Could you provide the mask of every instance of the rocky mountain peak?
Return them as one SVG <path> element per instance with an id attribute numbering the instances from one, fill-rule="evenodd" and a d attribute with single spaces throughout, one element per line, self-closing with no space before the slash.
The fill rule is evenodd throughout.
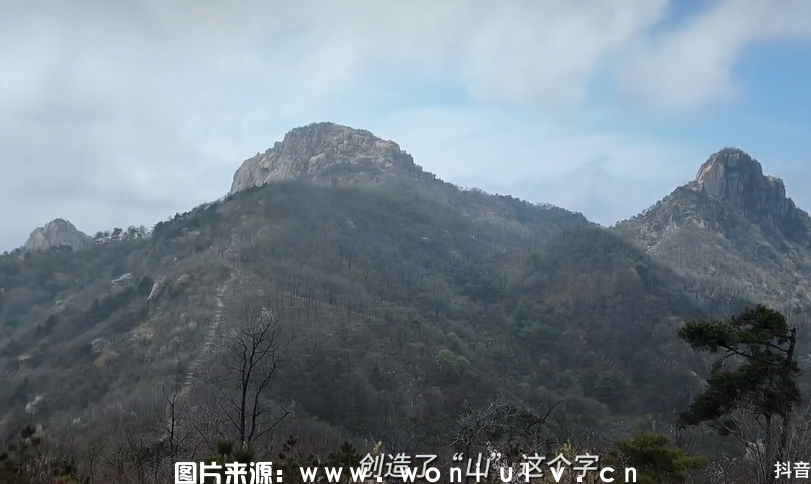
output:
<path id="1" fill-rule="evenodd" d="M 411 156 L 401 149 L 397 143 L 379 138 L 368 131 L 328 122 L 321 122 L 293 129 L 271 148 L 245 161 L 235 173 L 230 193 L 235 193 L 250 187 L 259 186 L 275 181 L 294 179 L 334 184 L 350 184 L 362 182 L 377 182 L 383 177 L 394 175 L 403 175 L 420 177 L 423 173 L 422 169 L 415 165 Z"/>
<path id="2" fill-rule="evenodd" d="M 68 246 L 76 250 L 82 250 L 92 245 L 92 239 L 87 235 L 80 231 L 70 222 L 64 219 L 57 218 L 34 230 L 30 235 L 23 247 L 26 251 L 45 251 L 55 247 Z"/>
<path id="3" fill-rule="evenodd" d="M 707 161 L 702 164 L 697 174 L 695 182 L 711 195 L 744 209 L 757 199 L 765 197 L 777 203 L 785 199 L 785 188 L 782 180 L 768 176 L 764 176 L 761 164 L 745 152 L 736 148 L 726 148 L 711 155 Z"/>
<path id="4" fill-rule="evenodd" d="M 711 155 L 699 168 L 695 180 L 678 188 L 651 207 L 631 219 L 617 224 L 615 231 L 636 241 L 649 252 L 687 277 L 698 277 L 697 286 L 710 297 L 761 301 L 774 307 L 794 308 L 811 304 L 811 275 L 807 261 L 811 252 L 811 217 L 787 198 L 784 184 L 780 179 L 764 175 L 761 164 L 744 151 L 734 148 L 726 148 Z"/>
<path id="5" fill-rule="evenodd" d="M 738 209 L 752 221 L 769 226 L 773 225 L 781 229 L 789 229 L 799 215 L 797 208 L 793 201 L 786 197 L 785 185 L 781 179 L 763 174 L 763 170 L 761 164 L 744 151 L 736 148 L 725 148 L 711 155 L 708 160 L 701 165 L 694 182 L 696 187 Z"/>

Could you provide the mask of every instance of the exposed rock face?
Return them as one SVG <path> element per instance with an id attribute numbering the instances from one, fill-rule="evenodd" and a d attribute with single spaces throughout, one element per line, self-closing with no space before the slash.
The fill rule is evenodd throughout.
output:
<path id="1" fill-rule="evenodd" d="M 245 161 L 235 174 L 230 192 L 232 194 L 251 187 L 261 186 L 270 182 L 295 179 L 334 184 L 351 184 L 367 182 L 378 182 L 385 177 L 403 175 L 419 179 L 426 175 L 420 167 L 414 164 L 413 159 L 394 142 L 378 138 L 368 131 L 356 129 L 331 123 L 315 123 L 307 126 L 293 129 L 285 135 L 283 141 L 275 143 L 274 147 Z"/>
<path id="2" fill-rule="evenodd" d="M 786 196 L 784 184 L 780 179 L 764 175 L 760 163 L 739 149 L 727 148 L 712 155 L 701 166 L 694 181 L 679 188 L 647 210 L 632 219 L 617 224 L 614 230 L 640 243 L 648 252 L 685 275 L 695 279 L 700 297 L 765 303 L 787 311 L 811 312 L 811 217 Z"/>
<path id="3" fill-rule="evenodd" d="M 733 148 L 726 148 L 714 154 L 701 166 L 694 182 L 709 194 L 734 206 L 757 223 L 775 224 L 778 228 L 790 232 L 783 235 L 791 236 L 796 229 L 797 217 L 797 207 L 791 199 L 787 198 L 784 184 L 781 179 L 763 175 L 762 167 L 760 163 L 741 150 Z"/>
<path id="4" fill-rule="evenodd" d="M 161 294 L 163 290 L 166 278 L 164 275 L 158 281 L 154 282 L 149 294 L 146 301 L 149 301 L 158 298 Z"/>
<path id="5" fill-rule="evenodd" d="M 116 287 L 123 287 L 129 284 L 135 277 L 130 273 L 126 273 L 111 281 L 111 286 Z"/>
<path id="6" fill-rule="evenodd" d="M 517 230 L 532 230 L 545 236 L 557 233 L 564 227 L 584 227 L 590 224 L 584 216 L 549 205 L 534 206 L 511 197 L 490 195 L 476 189 L 466 190 L 445 182 L 415 164 L 413 158 L 392 141 L 384 140 L 367 131 L 331 123 L 316 123 L 291 130 L 269 150 L 245 161 L 235 173 L 230 194 L 284 180 L 295 180 L 324 185 L 383 185 L 398 189 L 407 189 L 412 193 L 446 203 L 472 218 L 512 227 Z M 225 254 L 230 258 L 237 253 L 229 249 Z M 232 244 L 240 238 L 235 235 Z"/>
<path id="7" fill-rule="evenodd" d="M 87 235 L 77 229 L 73 224 L 66 220 L 58 218 L 49 222 L 42 227 L 35 229 L 31 234 L 25 243 L 23 248 L 28 251 L 43 251 L 62 246 L 68 246 L 75 250 L 83 250 L 93 245 L 92 239 Z"/>

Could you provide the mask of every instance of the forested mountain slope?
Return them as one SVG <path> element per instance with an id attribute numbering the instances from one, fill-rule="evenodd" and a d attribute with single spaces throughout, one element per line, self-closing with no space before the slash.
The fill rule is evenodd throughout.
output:
<path id="1" fill-rule="evenodd" d="M 160 439 L 169 394 L 184 399 L 199 413 L 203 401 L 214 405 L 202 421 L 225 421 L 215 414 L 233 363 L 224 359 L 230 335 L 245 323 L 266 316 L 278 319 L 285 361 L 268 381 L 270 393 L 261 403 L 288 416 L 273 438 L 293 429 L 313 442 L 336 442 L 343 438 L 372 438 L 437 448 L 455 431 L 462 410 L 483 407 L 505 395 L 531 410 L 561 402 L 546 426 L 555 439 L 631 432 L 650 418 L 670 422 L 674 411 L 684 409 L 701 386 L 705 361 L 675 335 L 685 320 L 730 315 L 757 301 L 778 302 L 792 291 L 791 314 L 799 322 L 805 315 L 805 213 L 781 199 L 780 184 L 752 176 L 755 189 L 733 190 L 718 170 L 741 156 L 727 150 L 713 157 L 695 183 L 678 190 L 650 211 L 608 230 L 589 223 L 581 214 L 455 187 L 422 170 L 399 146 L 365 132 L 325 122 L 292 130 L 280 144 L 242 164 L 228 197 L 157 224 L 151 232 L 133 229 L 97 235 L 89 248 L 54 247 L 42 252 L 21 249 L 0 258 L 0 434 L 9 435 L 23 423 L 43 424 L 52 435 L 88 436 L 110 429 L 135 428 Z M 807 326 L 801 350 L 807 354 Z M 763 202 L 748 203 L 758 193 Z"/>
<path id="2" fill-rule="evenodd" d="M 685 292 L 686 282 L 622 240 L 599 228 L 559 226 L 559 234 L 547 238 L 530 229 L 514 231 L 508 225 L 472 219 L 442 202 L 387 187 L 324 187 L 298 182 L 283 182 L 244 191 L 156 226 L 152 237 L 101 244 L 81 253 L 67 250 L 5 257 L 0 264 L 3 291 L 1 360 L 6 383 L 0 396 L 7 422 L 23 418 L 26 404 L 36 401 L 37 419 L 58 415 L 94 426 L 128 408 L 158 406 L 160 399 L 151 391 L 163 378 L 181 378 L 202 342 L 215 309 L 215 293 L 226 280 L 224 329 L 246 305 L 264 306 L 279 314 L 296 334 L 294 365 L 278 383 L 303 414 L 311 414 L 356 433 L 387 413 L 402 415 L 423 411 L 441 419 L 467 400 L 481 400 L 507 389 L 529 402 L 545 400 L 550 394 L 567 395 L 578 414 L 604 419 L 619 414 L 631 416 L 650 411 L 667 411 L 685 402 L 688 393 L 669 391 L 675 385 L 686 390 L 699 382 L 689 373 L 694 356 L 672 334 L 681 317 L 701 317 L 716 309 L 696 301 Z M 543 222 L 545 210 L 526 206 L 522 209 Z M 433 430 L 451 422 L 434 422 Z"/>

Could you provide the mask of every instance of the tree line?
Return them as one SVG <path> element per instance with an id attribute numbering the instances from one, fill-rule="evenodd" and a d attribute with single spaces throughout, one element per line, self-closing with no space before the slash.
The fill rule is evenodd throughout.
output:
<path id="1" fill-rule="evenodd" d="M 100 433 L 80 451 L 68 445 L 70 438 L 55 438 L 34 424 L 26 424 L 0 455 L 0 483 L 172 483 L 175 461 L 237 462 L 272 462 L 284 472 L 286 482 L 295 482 L 299 466 L 359 466 L 363 453 L 413 454 L 436 451 L 445 466 L 452 464 L 452 453 L 492 455 L 500 467 L 515 468 L 529 454 L 574 456 L 592 453 L 600 455 L 602 466 L 633 467 L 638 471 L 638 482 L 665 484 L 692 482 L 756 483 L 793 482 L 791 472 L 776 477 L 776 462 L 796 463 L 809 458 L 811 435 L 807 402 L 803 398 L 796 349 L 796 329 L 778 312 L 760 304 L 728 319 L 689 321 L 679 329 L 678 336 L 694 348 L 714 356 L 707 369 L 705 388 L 693 398 L 689 407 L 678 413 L 668 431 L 658 431 L 655 422 L 639 434 L 602 445 L 588 438 L 563 440 L 549 429 L 550 418 L 561 409 L 562 399 L 532 409 L 505 393 L 484 405 L 468 405 L 454 417 L 454 431 L 439 439 L 444 445 L 428 449 L 430 428 L 421 427 L 418 422 L 391 421 L 387 435 L 371 435 L 373 445 L 364 448 L 349 440 L 330 448 L 310 442 L 303 446 L 300 435 L 285 432 L 284 422 L 294 416 L 296 409 L 277 398 L 280 391 L 277 372 L 296 356 L 290 351 L 296 333 L 268 309 L 245 306 L 239 313 L 239 322 L 228 331 L 223 349 L 201 394 L 183 396 L 178 387 L 164 388 L 165 414 L 158 426 L 137 428 L 130 425 Z M 740 455 L 712 463 L 700 454 L 689 436 L 704 427 L 738 443 Z M 552 482 L 551 473 L 536 482 Z"/>

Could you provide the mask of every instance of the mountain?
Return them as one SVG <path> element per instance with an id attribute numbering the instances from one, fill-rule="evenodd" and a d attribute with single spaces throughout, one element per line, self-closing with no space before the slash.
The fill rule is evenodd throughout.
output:
<path id="1" fill-rule="evenodd" d="M 254 304 L 273 309 L 296 334 L 295 358 L 278 383 L 287 399 L 298 401 L 300 415 L 321 420 L 353 436 L 372 426 L 382 433 L 384 417 L 419 414 L 436 429 L 450 429 L 463 401 L 481 402 L 506 389 L 530 403 L 568 394 L 568 405 L 591 425 L 609 429 L 614 415 L 632 419 L 647 412 L 665 412 L 685 403 L 686 392 L 668 392 L 674 384 L 685 390 L 701 383 L 689 373 L 699 363 L 672 334 L 680 319 L 707 316 L 710 309 L 694 302 L 685 289 L 688 283 L 622 240 L 599 228 L 563 229 L 560 235 L 548 239 L 468 218 L 453 208 L 409 192 L 355 187 L 323 187 L 297 182 L 284 182 L 245 191 L 156 226 L 151 238 L 106 243 L 82 252 L 43 254 L 0 260 L 0 286 L 3 290 L 0 342 L 0 365 L 8 372 L 0 399 L 6 422 L 21 418 L 26 406 L 41 395 L 38 415 L 45 420 L 61 415 L 96 428 L 109 425 L 119 405 L 133 411 L 155 404 L 154 390 L 164 378 L 184 378 L 194 367 L 201 349 L 238 324 L 239 311 Z M 218 297 L 224 304 L 222 320 L 215 318 Z M 194 383 L 204 389 L 208 383 L 204 375 Z"/>
<path id="2" fill-rule="evenodd" d="M 229 345 L 247 323 L 276 319 L 281 360 L 260 403 L 272 415 L 288 416 L 261 444 L 270 446 L 291 431 L 302 437 L 306 452 L 325 453 L 347 439 L 365 446 L 366 438 L 419 454 L 445 449 L 465 416 L 506 399 L 533 413 L 555 408 L 543 425 L 528 424 L 552 440 L 586 439 L 593 447 L 654 421 L 667 423 L 701 389 L 706 361 L 674 335 L 685 320 L 730 315 L 769 291 L 758 277 L 785 283 L 784 266 L 803 253 L 803 212 L 779 197 L 782 184 L 762 176 L 755 161 L 727 149 L 709 160 L 696 181 L 677 190 L 651 210 L 610 230 L 593 225 L 580 214 L 475 190 L 463 190 L 422 170 L 395 144 L 363 131 L 327 122 L 294 129 L 272 148 L 240 166 L 229 196 L 158 223 L 149 235 L 99 236 L 87 250 L 38 252 L 0 257 L 0 439 L 24 422 L 42 424 L 48 435 L 93 442 L 97 438 L 129 449 L 125 455 L 154 455 L 130 448 L 166 436 L 166 416 L 180 410 L 189 442 L 209 446 L 208 435 L 233 435 L 233 422 L 223 412 L 231 386 L 241 383 Z M 731 287 L 721 271 L 736 269 Z M 773 259 L 755 260 L 754 246 Z M 730 269 L 722 264 L 749 264 Z"/>
<path id="3" fill-rule="evenodd" d="M 689 291 L 692 283 L 614 234 L 589 223 L 583 216 L 554 207 L 533 205 L 513 198 L 460 189 L 420 170 L 394 143 L 381 141 L 365 131 L 321 123 L 291 131 L 279 145 L 236 171 L 234 192 L 222 201 L 204 205 L 156 225 L 150 237 L 105 238 L 85 251 L 44 253 L 0 259 L 0 367 L 7 373 L 0 394 L 1 421 L 17 422 L 35 400 L 38 418 L 54 426 L 66 419 L 75 433 L 110 426 L 122 411 L 156 411 L 164 401 L 154 393 L 163 380 L 187 381 L 184 391 L 212 392 L 218 340 L 239 324 L 248 308 L 270 308 L 297 338 L 290 369 L 278 375 L 278 398 L 297 402 L 298 425 L 311 425 L 347 436 L 386 432 L 386 422 L 407 415 L 422 416 L 435 439 L 450 432 L 462 404 L 483 404 L 505 390 L 531 406 L 566 394 L 569 416 L 609 432 L 649 412 L 666 414 L 681 406 L 702 381 L 692 373 L 702 362 L 672 335 L 681 320 L 728 312 L 742 301 L 698 301 Z"/>
<path id="4" fill-rule="evenodd" d="M 422 179 L 430 176 L 414 163 L 413 158 L 392 141 L 380 139 L 369 132 L 327 122 L 322 122 L 296 128 L 287 133 L 281 142 L 275 143 L 274 147 L 245 161 L 235 173 L 230 193 L 232 194 L 250 187 L 261 186 L 274 181 L 291 180 L 304 180 L 325 184 L 350 184 L 379 182 L 384 178 L 398 177 Z"/>
<path id="5" fill-rule="evenodd" d="M 92 238 L 78 230 L 73 224 L 66 220 L 57 218 L 34 230 L 30 235 L 23 247 L 25 251 L 46 251 L 53 248 L 68 247 L 74 250 L 83 250 L 93 245 Z"/>
<path id="6" fill-rule="evenodd" d="M 503 224 L 528 234 L 527 228 L 548 236 L 558 233 L 562 227 L 584 227 L 593 225 L 583 215 L 547 204 L 535 205 L 507 196 L 493 196 L 476 189 L 465 190 L 439 179 L 416 164 L 411 156 L 392 141 L 379 138 L 368 131 L 328 122 L 320 122 L 293 129 L 270 149 L 244 161 L 234 174 L 230 194 L 284 180 L 297 180 L 324 186 L 383 186 L 399 189 L 406 189 L 418 195 L 442 201 L 473 219 Z"/>
<path id="7" fill-rule="evenodd" d="M 726 148 L 712 155 L 699 169 L 695 179 L 672 193 L 639 215 L 614 227 L 614 232 L 639 243 L 650 254 L 684 276 L 693 278 L 701 288 L 700 292 L 711 298 L 741 298 L 752 301 L 762 301 L 796 315 L 807 315 L 811 309 L 811 217 L 788 198 L 781 179 L 764 175 L 761 164 L 740 149 Z"/>

